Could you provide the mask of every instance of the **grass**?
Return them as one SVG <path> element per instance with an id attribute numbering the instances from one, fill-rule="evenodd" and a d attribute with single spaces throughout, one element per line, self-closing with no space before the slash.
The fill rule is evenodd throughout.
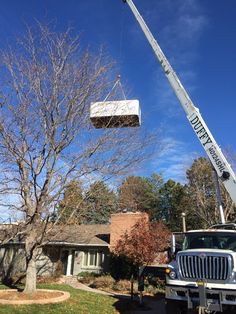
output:
<path id="1" fill-rule="evenodd" d="M 37 288 L 52 289 L 61 290 L 69 292 L 71 296 L 70 299 L 62 303 L 55 304 L 41 305 L 25 305 L 21 306 L 5 305 L 0 305 L 0 314 L 55 314 L 63 313 L 64 314 L 101 314 L 126 313 L 131 306 L 130 301 L 121 301 L 115 298 L 98 294 L 87 292 L 81 290 L 75 289 L 71 287 L 66 285 L 52 284 L 40 284 Z M 0 285 L 0 289 L 5 289 L 9 287 L 3 285 Z"/>

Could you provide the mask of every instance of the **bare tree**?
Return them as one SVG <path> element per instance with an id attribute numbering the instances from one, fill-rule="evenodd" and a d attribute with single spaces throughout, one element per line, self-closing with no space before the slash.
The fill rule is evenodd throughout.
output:
<path id="1" fill-rule="evenodd" d="M 187 171 L 187 177 L 188 181 L 187 188 L 187 195 L 189 199 L 188 201 L 190 205 L 188 206 L 187 213 L 189 217 L 194 218 L 197 225 L 201 224 L 203 228 L 214 224 L 219 223 L 219 211 L 216 192 L 216 186 L 214 174 L 211 163 L 206 158 L 200 157 L 194 161 L 191 167 Z M 220 181 L 220 188 L 225 217 L 226 221 L 231 221 L 235 219 L 235 206 L 232 201 L 228 193 Z"/>
<path id="2" fill-rule="evenodd" d="M 0 94 L 1 109 L 0 118 L 0 139 L 1 181 L 2 205 L 15 210 L 22 214 L 23 220 L 18 226 L 18 230 L 24 238 L 26 259 L 26 283 L 24 291 L 29 294 L 36 290 L 36 258 L 39 248 L 46 243 L 48 234 L 55 223 L 50 222 L 54 208 L 61 196 L 70 179 L 86 180 L 95 175 L 106 179 L 115 175 L 124 174 L 129 169 L 134 167 L 147 156 L 146 146 L 152 139 L 146 134 L 141 135 L 137 128 L 130 129 L 126 128 L 120 129 L 95 130 L 89 120 L 89 108 L 91 101 L 103 100 L 109 86 L 109 77 L 112 64 L 105 55 L 102 50 L 94 56 L 87 50 L 83 51 L 78 37 L 72 37 L 70 29 L 60 34 L 38 23 L 35 30 L 28 28 L 25 36 L 16 43 L 15 47 L 3 52 L 1 58 L 3 67 Z"/>
<path id="3" fill-rule="evenodd" d="M 236 153 L 234 149 L 230 146 L 227 146 L 225 150 L 224 148 L 224 152 L 226 156 L 228 161 L 231 165 L 232 169 L 233 167 L 234 173 L 236 170 Z"/>

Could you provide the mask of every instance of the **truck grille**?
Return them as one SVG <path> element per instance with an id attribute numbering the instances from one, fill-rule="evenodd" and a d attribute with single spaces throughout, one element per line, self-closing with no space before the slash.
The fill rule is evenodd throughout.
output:
<path id="1" fill-rule="evenodd" d="M 186 255 L 179 255 L 178 262 L 179 260 L 180 271 L 183 278 L 190 279 L 200 279 L 217 280 L 221 280 L 226 281 L 230 273 L 231 267 L 231 259 L 229 259 L 229 256 L 214 256 L 200 253 L 202 254 Z"/>

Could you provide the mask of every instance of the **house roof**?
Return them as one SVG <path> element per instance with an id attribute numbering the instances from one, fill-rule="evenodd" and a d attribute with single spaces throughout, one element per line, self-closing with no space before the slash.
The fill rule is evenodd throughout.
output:
<path id="1" fill-rule="evenodd" d="M 47 240 L 52 244 L 58 245 L 62 244 L 65 245 L 69 245 L 82 246 L 80 245 L 108 246 L 110 241 L 110 224 L 95 224 L 93 225 L 58 225 L 54 226 L 47 236 Z M 6 239 L 12 238 L 14 243 L 24 243 L 24 236 L 18 237 L 17 234 L 18 229 L 14 226 L 5 226 L 1 225 L 0 230 L 0 243 Z"/>
<path id="2" fill-rule="evenodd" d="M 49 238 L 50 243 L 58 244 L 63 243 L 79 245 L 97 245 L 108 246 L 110 239 L 110 225 L 101 224 L 96 224 L 92 225 L 66 225 L 64 226 L 60 225 L 53 229 L 53 233 Z"/>

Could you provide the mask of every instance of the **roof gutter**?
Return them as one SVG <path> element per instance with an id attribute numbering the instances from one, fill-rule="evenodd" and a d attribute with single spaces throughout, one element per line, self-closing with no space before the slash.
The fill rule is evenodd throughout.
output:
<path id="1" fill-rule="evenodd" d="M 91 244 L 83 243 L 85 244 L 78 243 L 80 244 L 76 243 L 65 242 L 61 242 L 57 241 L 59 242 L 49 242 L 45 245 L 51 245 L 51 244 L 55 245 L 59 245 L 74 246 L 79 246 L 77 247 L 84 246 L 96 246 L 100 247 L 100 246 L 104 247 L 108 247 L 109 246 L 108 242 L 107 244 Z"/>
<path id="2" fill-rule="evenodd" d="M 57 241 L 59 242 L 48 242 L 44 245 L 57 245 L 74 246 L 78 247 L 83 246 L 103 247 L 107 247 L 109 246 L 108 242 L 107 244 L 91 244 L 83 243 L 85 244 L 78 243 L 80 244 L 76 243 L 65 242 L 61 242 Z M 17 245 L 24 244 L 26 243 L 24 242 L 8 242 L 2 243 L 4 242 L 0 241 L 0 245 L 15 244 L 19 244 Z"/>

